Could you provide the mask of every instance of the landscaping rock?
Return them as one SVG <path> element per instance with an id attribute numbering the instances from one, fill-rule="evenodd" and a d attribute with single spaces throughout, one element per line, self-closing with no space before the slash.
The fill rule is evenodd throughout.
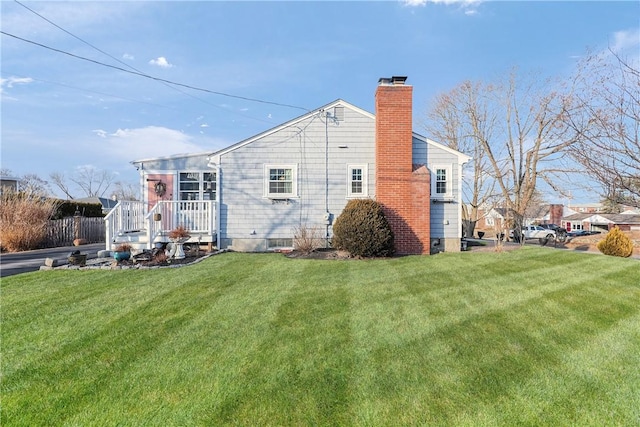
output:
<path id="1" fill-rule="evenodd" d="M 44 263 L 46 267 L 56 267 L 58 266 L 58 262 L 56 259 L 50 258 L 46 258 Z"/>
<path id="2" fill-rule="evenodd" d="M 111 251 L 107 250 L 101 250 L 97 252 L 97 257 L 100 258 L 111 258 L 112 256 L 112 255 Z"/>

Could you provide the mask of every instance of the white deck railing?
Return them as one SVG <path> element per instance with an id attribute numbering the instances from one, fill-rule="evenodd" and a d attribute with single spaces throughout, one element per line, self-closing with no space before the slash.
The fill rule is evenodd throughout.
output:
<path id="1" fill-rule="evenodd" d="M 120 201 L 105 218 L 106 244 L 106 249 L 111 251 L 111 245 L 121 234 L 142 231 L 146 231 L 147 238 L 146 245 L 150 250 L 156 242 L 167 242 L 169 233 L 173 229 L 182 225 L 191 235 L 193 239 L 204 235 L 213 236 L 216 231 L 216 208 L 215 201 L 160 201 L 146 214 L 146 204 L 142 202 L 130 201 Z"/>
<path id="2" fill-rule="evenodd" d="M 157 241 L 166 241 L 168 235 L 171 230 L 179 226 L 183 226 L 193 237 L 196 235 L 213 235 L 215 231 L 215 226 L 216 210 L 214 201 L 160 201 L 153 207 L 145 217 L 146 228 L 149 248 Z"/>
<path id="3" fill-rule="evenodd" d="M 105 216 L 106 248 L 109 251 L 111 244 L 120 233 L 133 232 L 143 230 L 145 225 L 145 203 L 137 201 L 121 201 Z"/>

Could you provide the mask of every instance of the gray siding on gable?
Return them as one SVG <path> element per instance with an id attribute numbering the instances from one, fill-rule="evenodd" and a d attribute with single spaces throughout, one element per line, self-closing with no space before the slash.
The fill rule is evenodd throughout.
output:
<path id="1" fill-rule="evenodd" d="M 141 161 L 140 164 L 143 170 L 160 171 L 203 171 L 212 170 L 207 166 L 208 160 L 207 161 L 208 153 L 204 153 L 197 155 L 186 155 L 183 157 L 178 156 L 167 158 L 163 158 L 153 159 L 145 161 Z"/>
<path id="2" fill-rule="evenodd" d="M 426 164 L 431 172 L 431 181 L 434 182 L 434 165 L 451 165 L 452 174 L 451 181 L 454 203 L 437 203 L 431 202 L 431 210 L 430 214 L 431 222 L 431 238 L 459 238 L 461 234 L 460 226 L 461 222 L 460 214 L 459 195 L 461 190 L 459 187 L 460 169 L 458 165 L 459 161 L 458 156 L 445 149 L 439 147 L 435 144 L 426 142 L 417 138 L 413 138 L 413 155 L 415 163 Z"/>
<path id="3" fill-rule="evenodd" d="M 373 119 L 345 107 L 343 121 L 325 123 L 326 118 L 318 114 L 225 153 L 220 156 L 220 219 L 221 237 L 235 247 L 237 241 L 243 241 L 244 248 L 253 244 L 247 240 L 254 240 L 255 250 L 265 250 L 266 239 L 283 238 L 292 238 L 297 227 L 304 226 L 317 228 L 323 238 L 327 231 L 323 216 L 327 209 L 336 218 L 347 203 L 347 164 L 368 164 L 368 195 L 373 198 L 375 186 L 375 124 Z M 297 165 L 297 197 L 286 200 L 273 200 L 265 197 L 265 165 Z M 328 165 L 326 155 L 328 146 Z"/>

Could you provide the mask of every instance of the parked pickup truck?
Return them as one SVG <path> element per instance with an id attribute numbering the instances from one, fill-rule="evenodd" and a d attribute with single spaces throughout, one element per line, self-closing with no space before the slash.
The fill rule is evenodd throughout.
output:
<path id="1" fill-rule="evenodd" d="M 536 225 L 522 226 L 522 235 L 526 241 L 526 239 L 540 239 L 542 244 L 543 240 L 547 241 L 556 239 L 556 232 L 553 230 L 546 229 Z M 518 236 L 514 236 L 512 231 L 509 236 L 515 239 L 513 240 L 519 241 Z"/>

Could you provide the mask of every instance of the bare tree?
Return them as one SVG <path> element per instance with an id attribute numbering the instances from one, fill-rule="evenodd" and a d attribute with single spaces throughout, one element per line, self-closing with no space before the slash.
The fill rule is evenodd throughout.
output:
<path id="1" fill-rule="evenodd" d="M 640 207 L 640 73 L 636 57 L 636 64 L 611 50 L 604 53 L 588 55 L 580 62 L 573 83 L 577 89 L 572 114 L 566 117 L 568 125 L 581 130 L 585 128 L 584 121 L 589 123 L 581 141 L 572 151 L 573 156 L 590 176 L 599 182 L 602 187 L 601 196 L 614 204 L 623 203 Z"/>
<path id="2" fill-rule="evenodd" d="M 25 193 L 32 195 L 39 196 L 46 196 L 50 195 L 51 191 L 49 183 L 35 174 L 25 174 L 19 179 L 18 186 L 18 190 Z"/>
<path id="3" fill-rule="evenodd" d="M 139 200 L 139 194 L 138 190 L 136 186 L 130 183 L 125 183 L 121 181 L 118 181 L 114 183 L 115 190 L 111 193 L 111 197 L 117 200 L 123 200 L 132 201 Z"/>
<path id="4" fill-rule="evenodd" d="M 69 200 L 74 198 L 69 187 L 65 177 L 63 173 L 57 172 L 53 172 L 49 176 L 54 185 L 60 189 L 65 195 Z"/>
<path id="5" fill-rule="evenodd" d="M 442 98 L 436 109 L 440 131 L 438 135 L 445 143 L 474 157 L 474 181 L 471 185 L 470 201 L 472 206 L 499 193 L 504 204 L 512 218 L 512 225 L 516 231 L 520 230 L 525 212 L 535 198 L 538 180 L 542 179 L 553 186 L 558 176 L 566 172 L 566 168 L 561 162 L 563 153 L 576 142 L 580 134 L 578 130 L 566 124 L 564 119 L 571 104 L 566 101 L 571 98 L 561 93 L 553 82 L 534 76 L 524 79 L 519 79 L 514 69 L 506 79 L 497 83 L 466 83 Z"/>
<path id="6" fill-rule="evenodd" d="M 110 172 L 98 169 L 92 166 L 83 166 L 76 169 L 77 170 L 67 179 L 75 184 L 80 194 L 84 197 L 103 197 L 111 187 L 114 181 L 116 175 Z M 68 197 L 72 199 L 75 198 L 64 174 L 59 172 L 55 172 L 50 175 L 50 180 Z"/>
<path id="7" fill-rule="evenodd" d="M 449 92 L 438 95 L 427 112 L 427 120 L 424 126 L 428 133 L 435 139 L 448 146 L 472 157 L 472 162 L 468 164 L 464 173 L 470 178 L 463 181 L 463 204 L 462 211 L 463 226 L 468 237 L 474 234 L 475 225 L 479 219 L 480 207 L 493 205 L 496 194 L 495 180 L 491 176 L 491 169 L 481 140 L 491 140 L 495 125 L 495 117 L 490 117 L 486 104 L 480 101 L 483 89 L 480 84 L 466 81 Z"/>
<path id="8" fill-rule="evenodd" d="M 18 178 L 18 191 L 24 193 L 35 196 L 48 196 L 52 192 L 48 182 L 40 177 L 36 174 L 26 174 Z M 0 171 L 0 176 L 3 176 L 16 177 L 11 170 L 7 168 L 2 168 Z"/>

